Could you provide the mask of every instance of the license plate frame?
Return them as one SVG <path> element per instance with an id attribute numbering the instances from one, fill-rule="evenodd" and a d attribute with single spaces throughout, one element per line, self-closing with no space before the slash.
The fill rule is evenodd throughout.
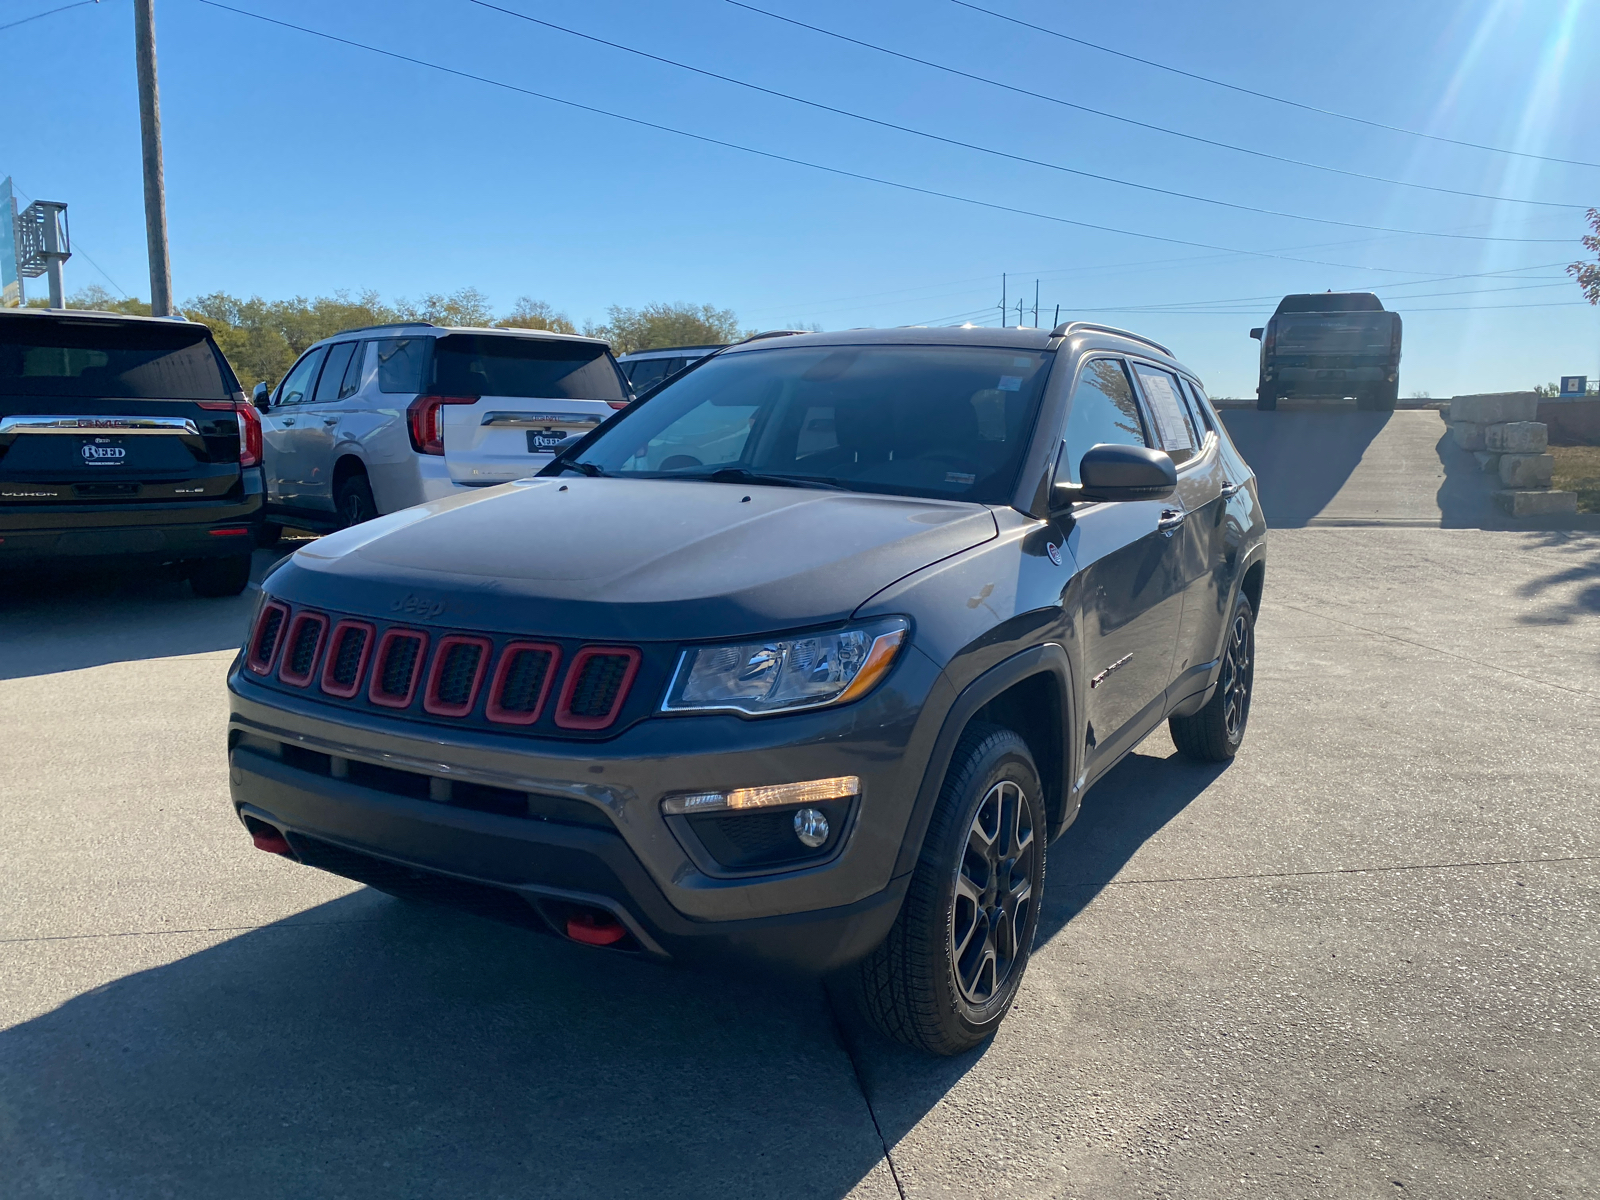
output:
<path id="1" fill-rule="evenodd" d="M 79 457 L 85 467 L 120 467 L 128 465 L 128 438 L 115 436 L 92 435 L 81 437 L 79 441 Z"/>

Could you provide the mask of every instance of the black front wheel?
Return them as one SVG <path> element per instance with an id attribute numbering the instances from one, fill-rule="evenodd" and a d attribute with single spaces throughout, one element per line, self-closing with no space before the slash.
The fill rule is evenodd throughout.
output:
<path id="1" fill-rule="evenodd" d="M 1216 688 L 1207 704 L 1192 716 L 1169 718 L 1169 729 L 1175 745 L 1184 756 L 1202 761 L 1225 762 L 1235 756 L 1242 743 L 1248 720 L 1253 689 L 1254 651 L 1254 611 L 1248 597 L 1241 593 L 1236 600 L 1231 619 Z"/>
<path id="2" fill-rule="evenodd" d="M 886 941 L 856 968 L 863 1011 L 886 1035 L 939 1056 L 955 1054 L 974 1048 L 996 1030 L 1014 1001 L 1031 954 L 1043 888 L 1047 826 L 1039 777 L 1026 743 L 1013 730 L 976 724 L 965 731 L 955 751 L 901 911 Z"/>

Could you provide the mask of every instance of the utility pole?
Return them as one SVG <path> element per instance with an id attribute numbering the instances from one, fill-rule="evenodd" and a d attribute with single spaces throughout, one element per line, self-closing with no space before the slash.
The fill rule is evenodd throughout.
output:
<path id="1" fill-rule="evenodd" d="M 154 0 L 134 0 L 136 60 L 142 144 L 144 195 L 151 288 L 151 309 L 154 316 L 170 316 L 172 310 L 170 262 L 168 248 L 154 27 Z"/>
<path id="2" fill-rule="evenodd" d="M 1007 277 L 1004 272 L 1002 275 L 1002 300 L 1000 306 L 1001 327 L 1005 327 L 1007 316 L 1007 296 L 1006 285 Z"/>
<path id="3" fill-rule="evenodd" d="M 1039 305 L 1039 281 L 1036 277 L 1036 291 L 1035 300 L 1033 308 L 1033 324 L 1036 329 L 1038 327 Z"/>

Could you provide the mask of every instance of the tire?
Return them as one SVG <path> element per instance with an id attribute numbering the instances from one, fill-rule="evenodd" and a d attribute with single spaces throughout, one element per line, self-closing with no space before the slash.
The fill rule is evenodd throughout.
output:
<path id="1" fill-rule="evenodd" d="M 255 527 L 255 544 L 261 548 L 271 548 L 277 546 L 282 536 L 283 528 L 281 524 L 268 521 L 259 521 Z"/>
<path id="2" fill-rule="evenodd" d="M 376 517 L 378 513 L 368 479 L 363 473 L 349 477 L 340 484 L 336 494 L 335 501 L 340 528 L 346 528 L 366 522 Z"/>
<path id="3" fill-rule="evenodd" d="M 1031 956 L 1044 880 L 1047 825 L 1039 776 L 1025 741 L 1011 730 L 977 723 L 965 729 L 953 755 L 901 910 L 886 940 L 855 968 L 858 1001 L 866 1017 L 888 1036 L 934 1055 L 953 1055 L 971 1049 L 993 1034 L 1010 1008 Z"/>
<path id="4" fill-rule="evenodd" d="M 1169 717 L 1169 731 L 1178 750 L 1188 758 L 1208 762 L 1227 762 L 1234 757 L 1241 745 L 1246 731 L 1253 687 L 1255 614 L 1248 598 L 1242 592 L 1236 600 L 1228 631 L 1220 676 L 1212 697 L 1200 711 L 1188 717 Z"/>
<path id="5" fill-rule="evenodd" d="M 1277 394 L 1269 391 L 1259 391 L 1257 405 L 1259 411 L 1276 411 L 1279 398 Z"/>
<path id="6" fill-rule="evenodd" d="M 209 598 L 231 597 L 241 594 L 249 583 L 252 561 L 250 555 L 237 555 L 228 557 L 205 560 L 195 565 L 190 571 L 189 580 L 192 591 L 198 596 Z"/>

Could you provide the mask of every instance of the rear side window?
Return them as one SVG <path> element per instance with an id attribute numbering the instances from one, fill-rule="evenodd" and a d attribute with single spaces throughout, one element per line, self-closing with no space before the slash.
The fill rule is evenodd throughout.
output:
<path id="1" fill-rule="evenodd" d="M 1064 469 L 1068 482 L 1080 483 L 1079 468 L 1083 455 L 1096 444 L 1148 446 L 1135 396 L 1123 362 L 1117 359 L 1094 359 L 1084 365 L 1074 392 L 1063 443 Z"/>
<path id="2" fill-rule="evenodd" d="M 529 397 L 564 399 L 627 400 L 622 379 L 605 345 L 572 341 L 483 334 L 453 334 L 438 339 L 434 348 L 431 390 L 441 395 Z"/>
<path id="3" fill-rule="evenodd" d="M 1168 372 L 1137 362 L 1135 368 L 1147 401 L 1161 449 L 1165 450 L 1175 463 L 1181 463 L 1192 457 L 1198 446 L 1198 437 L 1181 395 L 1177 378 Z"/>
<path id="4" fill-rule="evenodd" d="M 360 390 L 366 356 L 367 342 L 357 344 L 337 395 L 338 400 L 348 398 Z"/>
<path id="5" fill-rule="evenodd" d="M 0 318 L 0 394 L 89 398 L 137 398 L 207 400 L 230 400 L 239 385 L 205 329 L 159 322 L 126 324 L 98 320 L 60 321 L 25 318 Z"/>
<path id="6" fill-rule="evenodd" d="M 425 337 L 410 337 L 378 340 L 376 346 L 379 391 L 386 393 L 418 393 L 424 389 L 424 370 L 427 360 L 428 343 L 433 339 Z"/>
<path id="7" fill-rule="evenodd" d="M 342 384 L 357 346 L 354 342 L 336 343 L 330 348 L 325 365 L 316 388 L 315 401 L 319 403 L 336 400 L 340 396 Z"/>
<path id="8" fill-rule="evenodd" d="M 636 392 L 640 392 L 665 378 L 672 359 L 655 359 L 637 360 L 630 364 L 629 378 Z"/>

